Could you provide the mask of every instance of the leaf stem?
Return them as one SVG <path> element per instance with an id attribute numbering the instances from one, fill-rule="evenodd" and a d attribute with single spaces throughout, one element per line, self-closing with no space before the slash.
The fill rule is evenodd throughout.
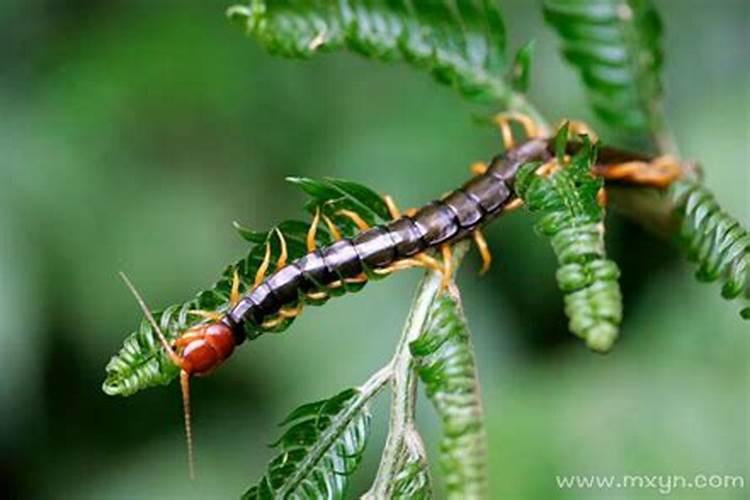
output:
<path id="1" fill-rule="evenodd" d="M 283 485 L 276 493 L 279 498 L 285 498 L 298 487 L 300 483 L 306 479 L 313 468 L 319 463 L 320 459 L 330 448 L 346 429 L 352 420 L 362 411 L 363 407 L 382 390 L 391 378 L 392 371 L 390 365 L 379 370 L 374 374 L 360 387 L 358 393 L 346 406 L 345 410 L 335 417 L 327 429 L 322 434 L 303 459 L 299 463 L 293 473 L 286 477 Z"/>
<path id="2" fill-rule="evenodd" d="M 416 400 L 417 376 L 413 367 L 409 344 L 418 338 L 422 332 L 435 301 L 442 292 L 442 275 L 435 271 L 427 271 L 419 284 L 395 353 L 390 363 L 392 396 L 389 431 L 377 475 L 370 489 L 362 498 L 386 498 L 389 485 L 398 471 L 399 456 L 405 445 L 424 450 L 414 423 Z M 469 241 L 463 241 L 454 246 L 453 253 L 452 268 L 456 270 L 469 248 Z"/>

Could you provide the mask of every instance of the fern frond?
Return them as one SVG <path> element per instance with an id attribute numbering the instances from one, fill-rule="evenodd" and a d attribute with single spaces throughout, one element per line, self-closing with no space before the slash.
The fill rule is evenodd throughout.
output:
<path id="1" fill-rule="evenodd" d="M 531 212 L 537 213 L 540 217 L 536 225 L 538 231 L 549 238 L 560 265 L 556 275 L 559 287 L 565 296 L 565 310 L 569 320 L 569 328 L 575 334 L 583 338 L 591 349 L 602 352 L 609 350 L 617 337 L 619 324 L 622 318 L 622 301 L 618 280 L 620 271 L 614 262 L 606 258 L 604 239 L 604 212 L 597 202 L 597 195 L 603 181 L 591 175 L 590 168 L 595 156 L 593 149 L 587 143 L 566 167 L 547 177 L 535 174 L 539 164 L 527 164 L 519 171 L 516 182 L 516 190 Z"/>
<path id="2" fill-rule="evenodd" d="M 248 254 L 225 269 L 220 278 L 211 288 L 199 292 L 195 298 L 185 303 L 170 306 L 153 314 L 169 342 L 173 341 L 183 333 L 204 320 L 188 311 L 199 310 L 226 312 L 230 305 L 229 300 L 233 275 L 237 270 L 243 292 L 252 286 L 257 270 L 264 258 L 266 241 L 271 245 L 272 259 L 277 258 L 280 252 L 280 245 L 275 233 L 276 228 L 284 235 L 290 259 L 299 258 L 307 252 L 306 239 L 309 223 L 298 220 L 289 220 L 283 222 L 270 231 L 259 232 L 250 230 L 235 223 L 238 233 L 252 245 Z M 136 331 L 126 338 L 121 349 L 107 364 L 103 389 L 106 394 L 127 396 L 149 387 L 167 384 L 177 376 L 178 370 L 163 351 L 150 324 L 144 318 Z M 387 207 L 380 196 L 365 186 L 339 179 L 316 180 L 303 178 L 289 178 L 291 182 L 301 187 L 311 197 L 305 208 L 313 214 L 318 206 L 322 212 L 335 222 L 344 236 L 352 236 L 358 230 L 350 219 L 337 212 L 342 209 L 353 211 L 369 223 L 374 225 L 389 218 Z M 330 245 L 332 238 L 322 223 L 316 234 L 318 246 Z M 272 329 L 277 332 L 288 328 L 293 319 L 290 318 Z M 261 335 L 265 330 L 260 329 L 246 332 L 251 339 Z M 361 285 L 348 285 L 339 293 L 357 291 Z"/>
<path id="3" fill-rule="evenodd" d="M 694 181 L 684 180 L 674 184 L 672 195 L 677 214 L 682 220 L 681 238 L 688 253 L 688 258 L 699 266 L 695 274 L 700 281 L 711 282 L 719 280 L 723 281 L 722 296 L 727 299 L 742 297 L 747 301 L 750 297 L 750 233 L 733 217 L 722 209 L 708 189 Z M 743 307 L 740 313 L 743 318 L 750 319 L 750 305 Z"/>
<path id="4" fill-rule="evenodd" d="M 270 462 L 267 472 L 256 485 L 248 489 L 243 496 L 243 500 L 260 500 L 282 498 L 343 498 L 351 475 L 359 465 L 370 433 L 370 415 L 366 406 L 367 398 L 359 389 L 348 389 L 331 398 L 302 406 L 293 411 L 281 424 L 290 426 L 274 446 L 280 453 Z"/>
<path id="5" fill-rule="evenodd" d="M 426 500 L 432 497 L 431 480 L 426 456 L 419 435 L 415 429 L 411 428 L 404 433 L 403 439 L 400 443 L 395 466 L 395 474 L 388 485 L 386 491 L 386 498 L 409 500 Z M 362 500 L 369 500 L 372 496 L 365 496 Z"/>
<path id="6" fill-rule="evenodd" d="M 434 405 L 442 423 L 443 435 L 440 446 L 440 462 L 449 498 L 485 498 L 487 488 L 486 442 L 479 388 L 473 351 L 467 324 L 459 303 L 451 294 L 445 294 L 436 300 L 421 336 L 410 345 L 417 373 L 425 386 L 427 395 Z"/>
<path id="7" fill-rule="evenodd" d="M 486 97 L 505 102 L 512 96 L 503 74 L 505 67 L 505 32 L 501 16 L 492 0 L 441 1 L 419 2 L 404 0 L 341 0 L 334 2 L 315 0 L 304 1 L 284 0 L 276 1 L 250 0 L 247 4 L 230 7 L 228 16 L 243 23 L 247 33 L 253 36 L 273 54 L 289 57 L 308 58 L 318 53 L 346 49 L 370 58 L 386 61 L 401 60 L 431 73 L 438 81 L 451 85 L 465 95 L 475 97 Z"/>
<path id="8" fill-rule="evenodd" d="M 622 127 L 643 133 L 660 128 L 660 98 L 662 89 L 660 74 L 663 58 L 660 43 L 662 27 L 658 13 L 649 0 L 544 0 L 544 17 L 557 31 L 561 39 L 562 55 L 579 70 L 582 79 L 588 89 L 592 107 L 601 119 L 614 127 Z"/>

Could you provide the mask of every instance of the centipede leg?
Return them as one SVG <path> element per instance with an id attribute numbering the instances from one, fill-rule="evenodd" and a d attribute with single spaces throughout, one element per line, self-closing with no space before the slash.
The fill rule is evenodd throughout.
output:
<path id="1" fill-rule="evenodd" d="M 599 166 L 594 168 L 594 174 L 599 176 L 607 180 L 617 180 L 630 182 L 654 187 L 662 189 L 667 187 L 682 176 L 682 169 L 678 161 L 672 156 L 666 155 L 657 158 L 650 162 L 637 161 L 627 162 L 620 164 Z"/>
<path id="2" fill-rule="evenodd" d="M 254 286 L 256 287 L 262 283 L 265 277 L 267 271 L 270 265 L 271 255 L 271 249 L 270 244 L 271 243 L 267 242 L 265 248 L 265 254 L 263 260 L 257 270 L 254 281 Z"/>
<path id="3" fill-rule="evenodd" d="M 441 246 L 442 264 L 442 271 L 441 269 L 442 277 L 441 285 L 444 290 L 449 288 L 452 277 L 452 247 L 448 244 L 444 244 Z"/>
<path id="4" fill-rule="evenodd" d="M 357 227 L 360 231 L 364 231 L 370 228 L 370 226 L 360 215 L 353 211 L 345 209 L 341 209 L 337 213 L 350 219 Z"/>
<path id="5" fill-rule="evenodd" d="M 318 291 L 316 292 L 310 292 L 306 294 L 306 297 L 310 299 L 310 300 L 319 301 L 326 300 L 329 296 L 326 292 L 322 291 Z"/>
<path id="6" fill-rule="evenodd" d="M 383 199 L 386 205 L 393 220 L 399 219 L 403 215 L 401 211 L 397 206 L 392 197 L 388 195 L 383 195 Z M 418 210 L 411 208 L 404 211 L 407 216 L 412 216 Z"/>
<path id="7" fill-rule="evenodd" d="M 584 135 L 588 136 L 592 143 L 598 142 L 599 138 L 597 134 L 593 130 L 586 122 L 578 120 L 563 120 L 558 124 L 557 128 L 558 130 L 567 123 L 568 127 L 568 137 L 575 135 L 580 136 Z"/>
<path id="8" fill-rule="evenodd" d="M 529 138 L 534 138 L 540 136 L 540 127 L 530 116 L 514 111 L 500 113 L 494 117 L 494 121 L 500 129 L 503 146 L 507 151 L 515 146 L 515 141 L 511 125 L 512 122 L 518 122 L 524 129 L 525 134 Z"/>
<path id="9" fill-rule="evenodd" d="M 535 172 L 538 175 L 544 177 L 551 175 L 558 171 L 562 168 L 558 162 L 556 158 L 551 159 L 551 160 L 537 168 Z"/>
<path id="10" fill-rule="evenodd" d="M 483 175 L 487 172 L 488 168 L 489 168 L 487 164 L 483 162 L 474 162 L 470 167 L 470 172 L 475 176 Z"/>
<path id="11" fill-rule="evenodd" d="M 186 347 L 189 343 L 195 340 L 199 340 L 205 337 L 205 335 L 202 329 L 192 329 L 185 332 L 179 337 L 174 341 L 175 347 L 179 349 Z"/>
<path id="12" fill-rule="evenodd" d="M 333 222 L 330 218 L 325 215 L 321 215 L 332 237 L 336 242 L 342 239 L 341 233 L 339 229 Z"/>
<path id="13" fill-rule="evenodd" d="M 306 244 L 308 252 L 312 252 L 316 250 L 317 246 L 316 236 L 317 232 L 317 228 L 319 223 L 320 217 L 320 208 L 316 206 L 316 210 L 311 224 L 306 236 Z"/>
<path id="14" fill-rule="evenodd" d="M 516 198 L 510 202 L 504 207 L 503 211 L 507 213 L 514 211 L 521 207 L 524 203 L 522 199 L 520 198 Z"/>
<path id="15" fill-rule="evenodd" d="M 383 199 L 388 209 L 391 218 L 395 220 L 400 218 L 402 214 L 391 196 L 386 194 L 382 196 L 382 200 Z"/>
<path id="16" fill-rule="evenodd" d="M 302 312 L 304 305 L 302 302 L 298 302 L 294 307 L 288 308 L 282 308 L 279 312 L 280 316 L 286 319 L 293 318 L 299 316 Z"/>
<path id="17" fill-rule="evenodd" d="M 220 321 L 224 316 L 220 313 L 215 311 L 197 310 L 189 310 L 188 313 L 197 316 L 201 317 L 208 320 L 215 321 Z"/>
<path id="18" fill-rule="evenodd" d="M 280 230 L 276 227 L 275 231 L 279 239 L 280 243 L 280 254 L 276 264 L 276 269 L 278 270 L 286 266 L 288 259 L 288 253 L 287 246 L 285 238 Z"/>
<path id="19" fill-rule="evenodd" d="M 427 265 L 424 261 L 417 258 L 406 258 L 397 261 L 386 267 L 375 269 L 372 272 L 379 275 L 387 275 L 400 270 L 408 269 L 416 267 L 427 267 Z"/>
<path id="20" fill-rule="evenodd" d="M 239 301 L 241 297 L 239 289 L 240 287 L 240 282 L 238 270 L 235 268 L 233 272 L 233 276 L 230 294 L 230 303 L 232 306 L 236 305 Z"/>
<path id="21" fill-rule="evenodd" d="M 490 268 L 492 260 L 492 258 L 490 250 L 486 240 L 481 230 L 478 229 L 473 232 L 473 238 L 482 259 L 482 266 L 480 271 L 480 275 L 485 275 Z"/>

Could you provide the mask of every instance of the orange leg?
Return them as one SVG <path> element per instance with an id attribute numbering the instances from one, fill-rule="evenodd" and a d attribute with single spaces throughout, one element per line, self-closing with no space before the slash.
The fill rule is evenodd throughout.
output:
<path id="1" fill-rule="evenodd" d="M 337 226 L 333 222 L 330 218 L 325 215 L 321 215 L 332 237 L 336 241 L 341 240 L 342 236 Z"/>
<path id="2" fill-rule="evenodd" d="M 452 277 L 452 247 L 448 244 L 444 244 L 441 246 L 442 264 L 442 280 L 441 285 L 443 289 L 447 289 L 450 285 Z"/>
<path id="3" fill-rule="evenodd" d="M 540 136 L 540 127 L 530 116 L 514 111 L 500 113 L 493 118 L 495 122 L 500 129 L 503 145 L 506 150 L 513 148 L 516 145 L 511 126 L 513 122 L 519 123 L 524 129 L 525 133 L 528 138 L 534 138 Z"/>
<path id="4" fill-rule="evenodd" d="M 394 220 L 401 218 L 402 214 L 393 199 L 390 195 L 383 195 L 382 197 L 388 209 L 391 216 Z"/>
<path id="5" fill-rule="evenodd" d="M 482 267 L 480 271 L 480 275 L 484 275 L 490 269 L 492 258 L 487 242 L 481 230 L 478 229 L 473 232 L 473 238 L 475 243 L 482 258 Z"/>
<path id="6" fill-rule="evenodd" d="M 310 292 L 305 295 L 309 298 L 309 299 L 317 301 L 322 300 L 324 300 L 328 298 L 328 294 L 326 292 L 322 291 L 319 291 L 315 292 Z"/>
<path id="7" fill-rule="evenodd" d="M 196 310 L 189 310 L 188 313 L 197 316 L 201 317 L 208 320 L 214 321 L 218 321 L 222 319 L 222 315 L 219 313 L 214 311 Z"/>
<path id="8" fill-rule="evenodd" d="M 264 258 L 257 270 L 254 281 L 254 287 L 256 287 L 262 283 L 265 277 L 267 271 L 270 265 L 271 254 L 271 250 L 270 243 L 266 242 Z"/>
<path id="9" fill-rule="evenodd" d="M 525 204 L 521 198 L 516 198 L 507 204 L 504 209 L 504 212 L 511 212 L 516 210 Z"/>
<path id="10" fill-rule="evenodd" d="M 679 163 L 674 157 L 667 155 L 656 158 L 650 162 L 635 161 L 612 165 L 603 165 L 594 167 L 593 173 L 607 180 L 620 180 L 654 187 L 662 189 L 667 187 L 682 176 L 682 169 Z"/>
<path id="11" fill-rule="evenodd" d="M 487 164 L 483 162 L 475 162 L 470 166 L 470 170 L 473 175 L 476 176 L 482 175 L 486 173 L 488 169 L 489 168 Z"/>
<path id="12" fill-rule="evenodd" d="M 287 246 L 285 238 L 280 230 L 277 227 L 275 230 L 280 242 L 280 254 L 276 264 L 276 269 L 278 270 L 286 266 L 288 259 L 288 253 Z"/>
<path id="13" fill-rule="evenodd" d="M 288 308 L 283 308 L 279 311 L 279 315 L 284 318 L 291 318 L 301 315 L 304 305 L 301 301 L 296 306 Z"/>
<path id="14" fill-rule="evenodd" d="M 556 128 L 558 130 L 567 123 L 568 127 L 568 137 L 575 136 L 580 136 L 584 135 L 588 136 L 591 141 L 595 143 L 599 140 L 598 134 L 585 122 L 577 120 L 564 120 L 560 122 Z"/>
<path id="15" fill-rule="evenodd" d="M 370 228 L 369 224 L 358 214 L 356 212 L 344 209 L 337 211 L 337 213 L 350 219 L 357 227 L 360 231 L 364 231 Z"/>
<path id="16" fill-rule="evenodd" d="M 238 271 L 235 267 L 233 273 L 233 277 L 231 289 L 230 294 L 230 305 L 235 306 L 239 301 L 241 296 L 239 289 L 240 285 L 240 281 Z"/>
<path id="17" fill-rule="evenodd" d="M 392 219 L 398 219 L 402 217 L 402 214 L 392 198 L 388 195 L 383 195 L 383 199 L 387 206 Z M 407 216 L 411 216 L 415 214 L 418 210 L 411 208 L 404 211 Z"/>
<path id="18" fill-rule="evenodd" d="M 313 220 L 307 233 L 306 240 L 306 244 L 308 252 L 313 252 L 317 248 L 316 239 L 317 228 L 319 223 L 320 217 L 320 208 L 316 206 L 315 216 L 314 214 Z"/>
<path id="19" fill-rule="evenodd" d="M 185 332 L 179 337 L 174 342 L 176 348 L 180 350 L 187 346 L 190 342 L 204 338 L 205 334 L 202 327 L 201 329 L 200 325 L 198 328 L 191 329 Z"/>
<path id="20" fill-rule="evenodd" d="M 387 275 L 392 273 L 396 271 L 418 267 L 427 267 L 424 261 L 416 258 L 406 258 L 397 261 L 388 266 L 387 267 L 373 270 L 374 273 L 380 275 Z"/>
<path id="21" fill-rule="evenodd" d="M 540 176 L 544 177 L 552 175 L 558 171 L 562 168 L 555 157 L 549 161 L 538 168 L 535 173 Z"/>

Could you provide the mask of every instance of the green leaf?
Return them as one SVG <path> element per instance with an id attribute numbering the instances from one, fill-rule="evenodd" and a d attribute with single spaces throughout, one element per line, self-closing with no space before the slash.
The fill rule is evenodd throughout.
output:
<path id="1" fill-rule="evenodd" d="M 281 231 L 285 239 L 290 260 L 298 258 L 307 253 L 306 238 L 310 223 L 298 220 L 286 220 L 270 231 L 254 231 L 235 222 L 234 226 L 242 237 L 253 245 L 247 255 L 226 268 L 217 282 L 210 288 L 199 292 L 196 297 L 182 304 L 175 304 L 153 314 L 168 340 L 173 341 L 186 331 L 205 320 L 189 312 L 195 309 L 223 313 L 228 310 L 232 279 L 236 269 L 240 279 L 242 292 L 249 290 L 253 285 L 256 273 L 265 255 L 266 242 L 270 243 L 272 260 L 277 259 L 280 253 L 280 244 L 275 230 Z M 107 376 L 103 384 L 103 391 L 110 395 L 130 395 L 149 387 L 167 384 L 177 376 L 178 370 L 163 351 L 150 324 L 143 318 L 137 330 L 126 338 L 121 349 L 109 362 L 106 367 Z M 351 236 L 358 230 L 351 220 L 339 214 L 338 210 L 347 209 L 356 213 L 370 224 L 380 223 L 389 218 L 387 208 L 378 195 L 368 188 L 352 182 L 334 179 L 315 180 L 294 178 L 292 182 L 302 187 L 311 197 L 306 208 L 312 212 L 318 207 L 339 226 L 344 236 Z M 318 246 L 328 245 L 333 240 L 325 225 L 320 223 L 316 236 Z M 293 322 L 289 319 L 271 330 L 276 332 L 285 330 Z M 247 332 L 249 340 L 255 338 L 267 330 L 253 329 Z M 356 286 L 350 286 L 336 293 L 358 290 Z"/>
<path id="2" fill-rule="evenodd" d="M 596 151 L 584 136 L 584 145 L 567 166 L 548 176 L 537 175 L 538 164 L 529 164 L 521 167 L 516 180 L 516 190 L 530 211 L 538 215 L 537 230 L 549 238 L 559 263 L 556 276 L 559 288 L 564 293 L 565 311 L 569 318 L 569 328 L 575 334 L 583 338 L 592 350 L 605 352 L 609 350 L 617 337 L 622 315 L 622 300 L 618 280 L 620 274 L 617 265 L 606 257 L 604 238 L 604 212 L 596 200 L 603 181 L 591 175 L 591 166 L 595 159 Z"/>
<path id="3" fill-rule="evenodd" d="M 696 181 L 688 180 L 681 180 L 672 187 L 672 196 L 677 216 L 682 220 L 681 245 L 687 252 L 689 259 L 697 264 L 696 278 L 704 282 L 713 282 L 719 280 L 723 282 L 722 295 L 725 299 L 743 298 L 745 303 L 749 304 L 750 294 L 750 233 L 736 219 L 721 208 L 710 191 Z M 750 319 L 750 305 L 745 305 L 740 312 L 742 319 Z"/>
<path id="4" fill-rule="evenodd" d="M 318 53 L 347 49 L 365 57 L 385 61 L 401 60 L 429 72 L 439 81 L 458 89 L 463 95 L 507 101 L 512 91 L 504 80 L 505 58 L 505 32 L 501 16 L 492 0 L 410 2 L 405 0 L 341 0 L 334 2 L 319 0 L 282 0 L 276 1 L 250 0 L 247 4 L 237 5 L 228 9 L 228 15 L 243 24 L 247 33 L 253 36 L 273 54 L 289 57 L 308 58 Z"/>
<path id="5" fill-rule="evenodd" d="M 440 445 L 440 463 L 449 498 L 485 498 L 487 489 L 486 443 L 479 385 L 469 331 L 458 299 L 447 292 L 435 301 L 421 336 L 410 344 L 416 370 L 441 420 L 443 434 Z"/>
<path id="6" fill-rule="evenodd" d="M 331 398 L 305 405 L 292 412 L 283 422 L 290 426 L 273 446 L 280 452 L 269 464 L 267 473 L 242 496 L 244 500 L 287 498 L 343 498 L 351 475 L 359 465 L 370 433 L 370 416 L 366 406 L 367 398 L 359 389 L 348 389 Z"/>
<path id="7" fill-rule="evenodd" d="M 657 12 L 649 0 L 544 0 L 544 17 L 557 31 L 561 39 L 561 48 L 564 58 L 576 67 L 588 89 L 591 105 L 602 120 L 616 128 L 622 127 L 633 131 L 645 133 L 658 129 L 661 118 L 660 103 L 662 88 L 660 77 L 662 62 L 662 50 L 660 44 L 662 25 Z"/>
<path id="8" fill-rule="evenodd" d="M 531 72 L 531 68 L 533 61 L 535 49 L 535 40 L 532 39 L 517 52 L 515 57 L 511 75 L 512 88 L 519 93 L 525 93 L 528 89 L 530 85 Z"/>

